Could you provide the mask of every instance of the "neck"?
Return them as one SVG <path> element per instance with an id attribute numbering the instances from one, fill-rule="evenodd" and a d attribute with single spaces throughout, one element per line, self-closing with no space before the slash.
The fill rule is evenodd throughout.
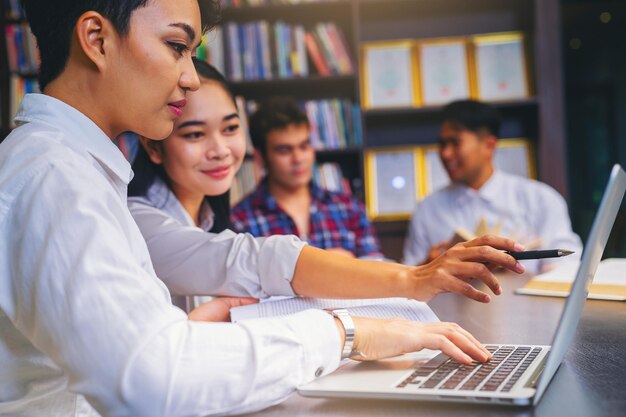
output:
<path id="1" fill-rule="evenodd" d="M 197 227 L 200 223 L 199 215 L 200 213 L 200 209 L 202 205 L 204 198 L 205 197 L 201 195 L 197 196 L 190 196 L 176 195 L 179 201 L 185 210 L 189 215 Z"/>
<path id="2" fill-rule="evenodd" d="M 277 201 L 282 202 L 298 200 L 310 200 L 310 193 L 308 185 L 306 185 L 295 187 L 288 187 L 278 183 L 274 181 L 270 178 L 268 181 L 269 192 Z"/>
<path id="3" fill-rule="evenodd" d="M 75 108 L 95 123 L 108 137 L 112 139 L 116 137 L 125 130 L 116 129 L 110 121 L 110 117 L 105 105 L 101 101 L 97 102 L 93 98 L 102 97 L 106 95 L 101 94 L 90 76 L 85 74 L 84 71 L 73 70 L 72 64 L 68 64 L 68 66 L 61 75 L 48 84 L 44 90 L 44 94 L 57 99 Z"/>
<path id="4" fill-rule="evenodd" d="M 494 172 L 493 164 L 491 163 L 484 169 L 483 169 L 475 179 L 466 185 L 475 190 L 478 190 L 490 179 Z"/>

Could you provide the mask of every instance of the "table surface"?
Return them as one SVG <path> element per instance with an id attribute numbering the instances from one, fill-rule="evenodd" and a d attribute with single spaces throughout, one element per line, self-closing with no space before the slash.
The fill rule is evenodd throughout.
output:
<path id="1" fill-rule="evenodd" d="M 421 416 L 626 416 L 626 302 L 587 300 L 574 340 L 565 358 L 537 407 L 510 407 L 493 405 L 451 404 L 411 401 L 305 398 L 295 394 L 282 403 L 252 415 L 259 416 L 344 416 L 348 417 Z M 523 285 L 530 278 L 506 275 L 500 277 L 504 293 L 499 297 L 492 297 L 490 304 L 481 304 L 453 294 L 441 294 L 429 303 L 442 321 L 453 321 L 459 323 L 484 343 L 541 344 L 550 344 L 565 301 L 561 298 L 516 295 L 513 290 Z"/>

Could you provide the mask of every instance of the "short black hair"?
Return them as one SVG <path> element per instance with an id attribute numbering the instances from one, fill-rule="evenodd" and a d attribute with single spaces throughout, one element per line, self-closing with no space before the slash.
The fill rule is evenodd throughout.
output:
<path id="1" fill-rule="evenodd" d="M 486 131 L 494 136 L 498 137 L 501 123 L 501 118 L 499 113 L 494 107 L 478 101 L 472 100 L 459 100 L 451 103 L 444 107 L 443 112 L 443 121 L 450 123 L 456 128 L 468 130 L 478 134 L 482 133 Z"/>
<path id="2" fill-rule="evenodd" d="M 128 34 L 130 19 L 133 11 L 146 5 L 151 0 L 22 0 L 22 5 L 33 34 L 36 37 L 41 59 L 41 63 L 38 78 L 42 92 L 46 86 L 60 75 L 66 66 L 70 51 L 71 38 L 77 19 L 84 13 L 88 11 L 96 11 L 102 15 L 111 22 L 120 35 Z M 200 0 L 200 5 L 204 27 L 212 27 L 220 20 L 219 5 L 218 0 Z"/>
<path id="3" fill-rule="evenodd" d="M 284 129 L 291 125 L 300 125 L 305 124 L 309 127 L 309 121 L 306 115 L 294 98 L 279 96 L 275 96 L 262 101 L 255 112 L 250 119 L 250 135 L 253 146 L 265 157 L 267 153 L 267 136 L 270 131 Z"/>

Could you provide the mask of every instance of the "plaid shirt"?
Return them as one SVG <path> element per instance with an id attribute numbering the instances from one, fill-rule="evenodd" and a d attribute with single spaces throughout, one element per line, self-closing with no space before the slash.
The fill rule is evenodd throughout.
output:
<path id="1" fill-rule="evenodd" d="M 377 237 L 373 228 L 367 218 L 362 204 L 352 196 L 326 191 L 311 183 L 310 189 L 311 197 L 309 236 L 303 239 L 312 246 L 324 249 L 340 247 L 350 251 L 358 257 L 382 257 Z M 299 232 L 293 220 L 279 205 L 276 200 L 269 192 L 267 181 L 263 180 L 254 191 L 232 209 L 231 213 L 232 227 L 239 232 L 247 232 L 255 236 L 268 236 L 276 234 L 292 234 L 300 236 Z"/>

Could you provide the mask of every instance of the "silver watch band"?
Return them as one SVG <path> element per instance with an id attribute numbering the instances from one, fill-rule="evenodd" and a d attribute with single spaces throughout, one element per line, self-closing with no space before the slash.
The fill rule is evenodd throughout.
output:
<path id="1" fill-rule="evenodd" d="M 339 319 L 343 326 L 345 331 L 345 342 L 342 350 L 341 357 L 342 360 L 356 355 L 360 356 L 365 357 L 362 353 L 354 350 L 355 330 L 354 323 L 350 315 L 346 309 L 340 308 L 335 309 L 327 309 L 325 310 L 334 317 Z"/>

